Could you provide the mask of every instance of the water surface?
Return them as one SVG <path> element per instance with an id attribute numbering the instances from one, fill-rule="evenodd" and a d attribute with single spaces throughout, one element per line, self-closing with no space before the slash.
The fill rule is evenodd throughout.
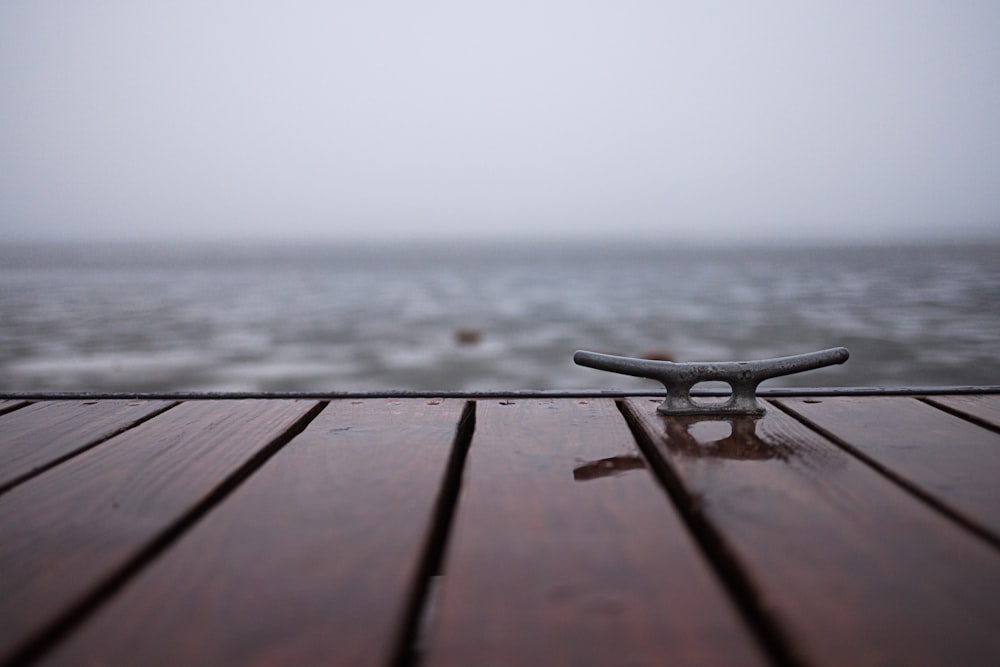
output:
<path id="1" fill-rule="evenodd" d="M 577 348 L 632 356 L 666 351 L 678 360 L 748 359 L 791 354 L 840 345 L 848 346 L 853 356 L 846 365 L 768 382 L 763 386 L 916 385 L 1000 384 L 1000 245 L 764 249 L 674 248 L 663 246 L 568 245 L 393 247 L 262 245 L 198 246 L 61 245 L 5 246 L 0 255 L 0 390 L 159 391 L 206 390 L 291 391 L 651 388 L 654 384 L 574 366 L 571 355 Z M 455 338 L 459 328 L 479 332 L 479 342 L 461 345 Z"/>

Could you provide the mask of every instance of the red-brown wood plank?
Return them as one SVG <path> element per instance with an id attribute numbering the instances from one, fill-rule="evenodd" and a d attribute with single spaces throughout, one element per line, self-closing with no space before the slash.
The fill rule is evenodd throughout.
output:
<path id="1" fill-rule="evenodd" d="M 427 643 L 424 665 L 734 665 L 763 664 L 761 651 L 673 509 L 669 499 L 642 464 L 629 430 L 612 400 L 555 399 L 478 402 L 477 422 L 457 511 L 456 525 L 449 543 L 437 609 Z"/>
<path id="2" fill-rule="evenodd" d="M 304 417 L 316 402 L 247 400 L 243 401 L 193 401 L 184 403 L 20 485 L 0 497 L 0 650 L 0 662 L 27 648 L 68 611 L 84 603 L 168 530 L 205 500 L 252 459 Z"/>
<path id="3" fill-rule="evenodd" d="M 150 400 L 75 400 L 71 401 L 41 401 L 0 417 L 0 491 L 5 490 L 25 477 L 91 446 L 169 407 L 174 402 Z"/>
<path id="4" fill-rule="evenodd" d="M 782 404 L 852 447 L 879 465 L 967 517 L 971 521 L 1000 537 L 1000 435 L 914 398 L 880 396 L 795 399 L 782 399 Z"/>
<path id="5" fill-rule="evenodd" d="M 388 664 L 392 658 L 428 538 L 428 532 L 464 405 L 463 401 L 370 399 L 334 401 L 312 423 L 130 585 L 43 661 L 44 665 L 115 664 L 124 655 L 132 665 L 325 665 Z"/>
<path id="6" fill-rule="evenodd" d="M 993 394 L 989 395 L 944 395 L 928 397 L 928 402 L 945 407 L 960 413 L 967 415 L 996 427 L 1000 428 L 1000 395 Z"/>
<path id="7" fill-rule="evenodd" d="M 772 406 L 761 419 L 716 420 L 660 416 L 654 411 L 660 400 L 636 399 L 625 403 L 689 499 L 688 510 L 716 532 L 739 564 L 800 660 L 811 665 L 997 665 L 1000 658 L 1000 552 L 940 514 L 850 454 Z M 883 434 L 897 442 L 906 441 L 910 430 L 898 425 L 897 431 Z M 884 411 L 893 404 L 880 402 Z"/>

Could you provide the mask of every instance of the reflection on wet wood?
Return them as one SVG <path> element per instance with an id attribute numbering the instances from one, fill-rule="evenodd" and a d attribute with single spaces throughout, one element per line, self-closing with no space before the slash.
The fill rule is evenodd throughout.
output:
<path id="1" fill-rule="evenodd" d="M 227 500 L 42 664 L 73 665 L 82 654 L 101 664 L 114 664 L 121 655 L 140 665 L 313 665 L 390 664 L 429 533 L 435 507 L 464 401 L 335 401 Z M 196 625 L 189 622 L 193 613 L 202 618 Z"/>
<path id="2" fill-rule="evenodd" d="M 305 414 L 314 403 L 305 401 L 239 401 L 222 408 L 212 402 L 188 402 L 66 462 L 0 496 L 0 524 L 3 528 L 0 546 L 0 658 L 10 656 L 98 591 L 225 482 Z"/>
<path id="3" fill-rule="evenodd" d="M 168 408 L 174 402 L 164 401 L 129 401 L 119 400 L 95 401 L 62 401 L 40 402 L 0 417 L 0 491 L 5 490 L 29 476 L 135 425 L 139 422 Z"/>
<path id="4" fill-rule="evenodd" d="M 637 455 L 619 455 L 582 463 L 573 469 L 573 478 L 578 481 L 582 481 L 617 475 L 632 470 L 640 470 L 646 468 L 645 460 Z"/>
<path id="5" fill-rule="evenodd" d="M 696 420 L 689 419 L 667 420 L 666 427 L 672 451 L 678 455 L 687 457 L 708 459 L 715 458 L 733 460 L 749 460 L 789 459 L 796 451 L 786 443 L 773 442 L 765 443 L 756 436 L 756 426 L 759 418 L 748 416 L 739 416 L 735 418 L 702 417 Z"/>
<path id="6" fill-rule="evenodd" d="M 628 399 L 627 408 L 688 498 L 687 510 L 706 523 L 740 565 L 750 586 L 760 598 L 762 611 L 772 614 L 793 654 L 811 665 L 994 665 L 1000 653 L 1000 559 L 996 550 L 891 483 L 860 461 L 773 407 L 750 428 L 747 422 L 735 422 L 723 448 L 717 444 L 725 425 L 695 418 L 665 418 L 655 413 L 655 405 L 646 399 Z"/>
<path id="7" fill-rule="evenodd" d="M 476 427 L 445 564 L 445 572 L 424 665 L 535 665 L 684 664 L 715 665 L 761 664 L 761 655 L 669 504 L 669 500 L 647 472 L 639 472 L 578 481 L 578 468 L 637 455 L 631 434 L 611 400 L 479 401 Z"/>
<path id="8" fill-rule="evenodd" d="M 927 494 L 991 533 L 995 541 L 1000 541 L 1000 452 L 1000 434 L 992 432 L 914 398 L 900 397 L 838 397 L 817 399 L 781 399 L 780 403 L 840 440 L 898 478 Z"/>

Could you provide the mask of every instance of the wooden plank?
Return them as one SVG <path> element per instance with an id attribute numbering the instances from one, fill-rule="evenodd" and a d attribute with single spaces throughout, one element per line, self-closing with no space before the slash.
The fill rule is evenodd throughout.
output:
<path id="1" fill-rule="evenodd" d="M 173 528 L 271 444 L 307 414 L 315 401 L 189 401 L 12 489 L 0 499 L 0 631 L 0 661 L 27 650 L 62 619 L 87 604 L 124 569 L 135 565 L 159 538 Z"/>
<path id="2" fill-rule="evenodd" d="M 879 466 L 964 516 L 971 522 L 992 533 L 996 541 L 1000 538 L 1000 435 L 913 398 L 895 397 L 837 398 L 815 399 L 781 399 L 782 404 L 847 444 Z"/>
<path id="3" fill-rule="evenodd" d="M 22 480 L 102 441 L 169 407 L 174 402 L 137 400 L 88 400 L 84 401 L 42 401 L 0 417 L 0 493 Z"/>
<path id="4" fill-rule="evenodd" d="M 45 665 L 114 664 L 124 655 L 132 665 L 315 665 L 390 664 L 427 543 L 428 532 L 465 401 L 429 400 L 336 401 L 231 496 L 44 661 Z"/>
<path id="5" fill-rule="evenodd" d="M 664 664 L 733 665 L 762 664 L 764 657 L 650 472 L 633 464 L 640 460 L 628 427 L 612 401 L 596 399 L 482 401 L 477 404 L 477 423 L 459 502 L 456 527 L 449 544 L 437 614 L 433 620 L 423 665 L 615 665 Z"/>
<path id="6" fill-rule="evenodd" d="M 0 400 L 0 415 L 16 410 L 29 404 L 28 401 L 12 399 L 6 399 L 4 400 Z"/>
<path id="7" fill-rule="evenodd" d="M 1000 556 L 995 549 L 910 495 L 856 458 L 772 406 L 761 419 L 715 420 L 660 416 L 654 411 L 659 400 L 630 399 L 625 403 L 657 453 L 669 466 L 663 471 L 684 489 L 689 512 L 721 538 L 723 545 L 748 576 L 762 603 L 786 634 L 803 663 L 814 665 L 997 665 L 1000 648 Z"/>
<path id="8" fill-rule="evenodd" d="M 969 416 L 1000 429 L 1000 395 L 986 395 L 952 396 L 949 395 L 933 396 L 927 398 L 928 402 Z"/>

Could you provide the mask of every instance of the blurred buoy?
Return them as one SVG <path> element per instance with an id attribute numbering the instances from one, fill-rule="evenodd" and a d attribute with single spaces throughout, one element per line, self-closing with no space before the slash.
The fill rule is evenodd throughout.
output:
<path id="1" fill-rule="evenodd" d="M 455 341 L 460 345 L 474 345 L 479 343 L 482 338 L 482 333 L 480 330 L 471 328 L 460 328 L 455 330 L 454 335 Z"/>
<path id="2" fill-rule="evenodd" d="M 639 357 L 648 360 L 674 362 L 676 360 L 673 354 L 668 350 L 661 348 L 648 349 Z"/>

